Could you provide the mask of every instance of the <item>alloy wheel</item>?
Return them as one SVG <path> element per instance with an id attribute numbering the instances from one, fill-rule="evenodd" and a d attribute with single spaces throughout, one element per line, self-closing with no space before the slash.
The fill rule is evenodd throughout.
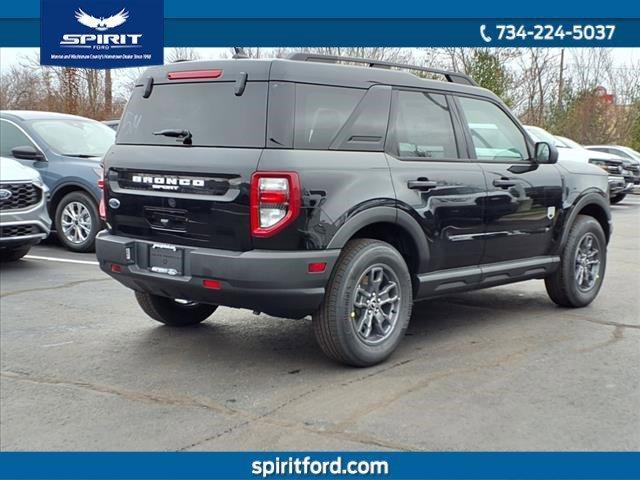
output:
<path id="1" fill-rule="evenodd" d="M 594 288 L 599 277 L 601 261 L 600 256 L 600 247 L 598 239 L 591 233 L 586 233 L 579 242 L 576 252 L 575 261 L 574 276 L 576 284 L 579 290 L 586 292 Z"/>
<path id="2" fill-rule="evenodd" d="M 89 210 L 82 202 L 72 201 L 64 207 L 61 217 L 62 233 L 68 241 L 74 244 L 81 244 L 87 241 L 91 232 L 92 226 L 92 218 Z"/>
<path id="3" fill-rule="evenodd" d="M 370 267 L 361 275 L 353 295 L 351 319 L 356 334 L 363 343 L 370 345 L 379 344 L 388 338 L 393 332 L 398 320 L 401 304 L 400 290 L 398 277 L 392 269 L 385 265 L 379 264 Z"/>

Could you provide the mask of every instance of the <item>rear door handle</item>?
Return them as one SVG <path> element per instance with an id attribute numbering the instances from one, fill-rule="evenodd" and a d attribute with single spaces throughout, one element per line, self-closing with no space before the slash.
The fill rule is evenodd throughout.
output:
<path id="1" fill-rule="evenodd" d="M 506 188 L 515 186 L 518 182 L 516 180 L 504 179 L 495 179 L 494 181 L 493 179 L 493 184 L 495 187 Z"/>
<path id="2" fill-rule="evenodd" d="M 428 190 L 437 187 L 437 181 L 430 181 L 427 179 L 420 179 L 416 180 L 412 180 L 407 183 L 409 189 L 422 190 Z"/>

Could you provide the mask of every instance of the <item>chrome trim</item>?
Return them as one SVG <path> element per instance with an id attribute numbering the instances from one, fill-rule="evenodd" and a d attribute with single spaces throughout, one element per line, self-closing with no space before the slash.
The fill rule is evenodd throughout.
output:
<path id="1" fill-rule="evenodd" d="M 43 240 L 44 239 L 48 236 L 46 233 L 41 233 L 37 234 L 34 234 L 22 236 L 8 237 L 0 237 L 0 243 L 5 242 L 11 242 L 23 240 L 39 239 Z"/>

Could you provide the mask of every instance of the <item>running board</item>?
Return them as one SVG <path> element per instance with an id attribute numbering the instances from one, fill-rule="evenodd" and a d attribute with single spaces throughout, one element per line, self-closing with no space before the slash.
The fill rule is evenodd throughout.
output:
<path id="1" fill-rule="evenodd" d="M 560 262 L 560 256 L 543 256 L 527 259 L 510 261 L 445 270 L 418 275 L 419 286 L 416 300 L 451 293 L 502 285 L 530 279 L 543 278 L 556 270 Z"/>

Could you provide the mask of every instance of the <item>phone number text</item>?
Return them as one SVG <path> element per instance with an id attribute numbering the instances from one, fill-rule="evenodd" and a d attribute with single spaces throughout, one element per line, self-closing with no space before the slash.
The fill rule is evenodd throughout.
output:
<path id="1" fill-rule="evenodd" d="M 530 39 L 540 41 L 564 40 L 585 41 L 603 41 L 612 40 L 615 34 L 616 26 L 612 24 L 581 24 L 571 25 L 567 27 L 563 25 L 539 24 L 530 26 L 507 24 L 495 24 L 497 36 L 497 40 L 508 41 L 514 41 Z"/>

